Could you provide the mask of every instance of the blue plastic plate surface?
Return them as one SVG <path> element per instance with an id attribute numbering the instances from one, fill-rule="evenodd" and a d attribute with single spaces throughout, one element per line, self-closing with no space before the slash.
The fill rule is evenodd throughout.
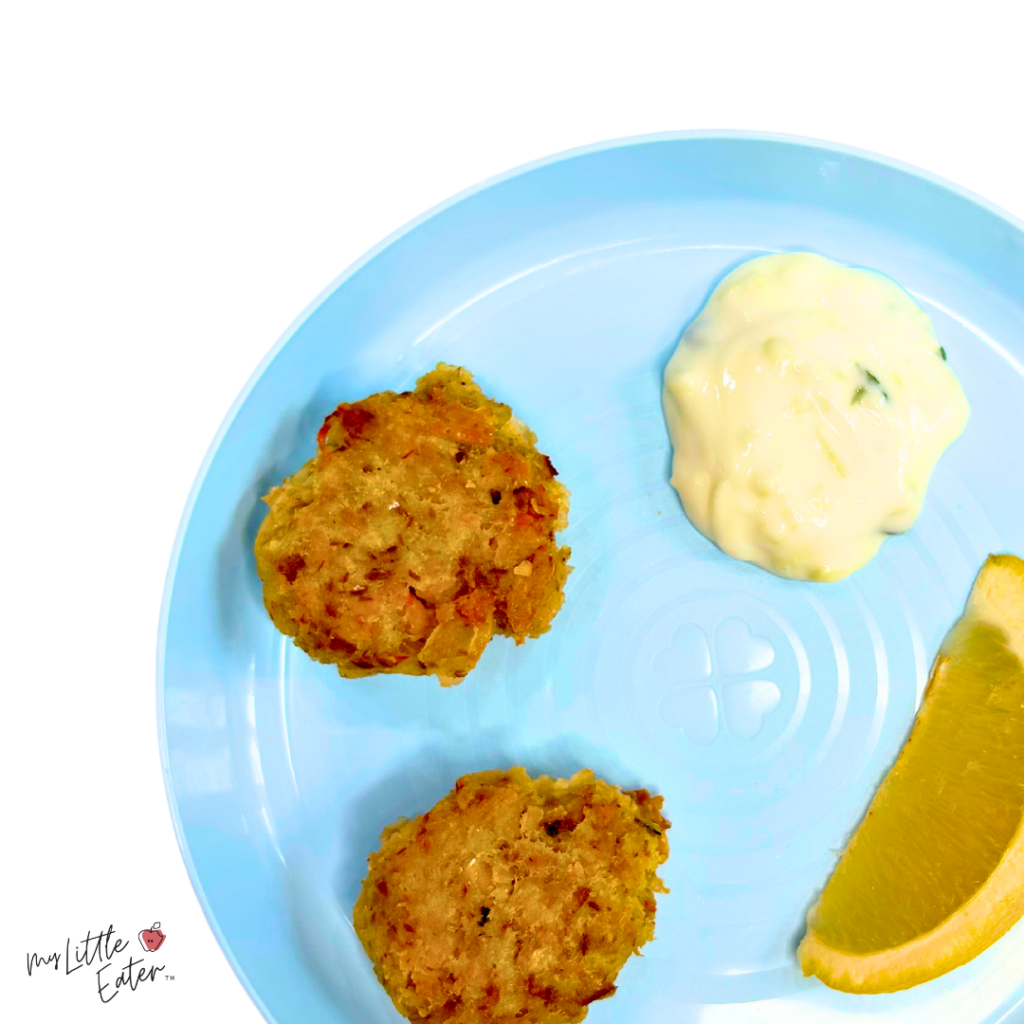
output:
<path id="1" fill-rule="evenodd" d="M 913 991 L 875 998 L 839 994 L 801 976 L 793 956 L 808 909 L 910 728 L 933 656 L 988 552 L 1024 550 L 1024 230 L 978 198 L 907 167 L 854 151 L 804 141 L 733 134 L 677 134 L 602 144 L 532 164 L 460 195 L 396 234 L 343 275 L 298 321 L 258 370 L 226 419 L 189 498 L 169 572 L 158 659 L 160 727 L 168 795 L 184 857 L 208 919 L 238 975 L 268 1020 L 284 1024 L 399 1022 L 349 924 L 366 861 L 386 823 L 427 810 L 466 772 L 522 763 L 530 772 L 567 776 L 585 766 L 618 785 L 662 792 L 673 827 L 655 940 L 622 970 L 617 996 L 592 1005 L 588 1022 L 824 1022 L 868 1015 L 894 1022 L 992 1022 L 1007 1019 L 1024 995 L 1024 928 L 1018 927 L 972 963 Z M 668 481 L 669 443 L 660 405 L 660 376 L 682 330 L 724 274 L 754 254 L 811 249 L 844 263 L 878 269 L 905 286 L 928 311 L 974 409 L 964 436 L 940 459 L 918 524 L 848 580 L 830 584 L 791 583 L 724 556 L 690 526 Z M 498 637 L 462 686 L 443 690 L 433 678 L 390 676 L 350 681 L 313 662 L 275 631 L 264 610 L 251 547 L 264 511 L 260 496 L 314 454 L 316 430 L 336 404 L 385 389 L 404 390 L 440 360 L 464 366 L 533 428 L 573 494 L 566 542 L 574 550 L 565 606 L 547 636 L 519 647 Z"/>

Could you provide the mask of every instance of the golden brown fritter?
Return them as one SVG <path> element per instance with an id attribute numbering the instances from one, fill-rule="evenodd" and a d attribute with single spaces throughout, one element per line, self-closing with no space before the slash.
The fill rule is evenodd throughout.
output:
<path id="1" fill-rule="evenodd" d="M 264 585 L 264 603 L 276 626 L 316 661 L 336 664 L 341 676 L 356 677 L 383 672 L 437 675 L 445 686 L 459 682 L 474 665 L 495 632 L 520 642 L 545 632 L 562 604 L 570 548 L 557 546 L 554 534 L 567 526 L 568 495 L 548 457 L 535 450 L 535 437 L 503 404 L 487 399 L 466 370 L 442 364 L 419 380 L 414 392 L 383 392 L 354 403 L 341 403 L 318 432 L 318 455 L 264 498 L 271 508 L 254 543 L 258 570 Z"/>
<path id="2" fill-rule="evenodd" d="M 589 1003 L 613 994 L 619 968 L 654 935 L 655 892 L 667 892 L 655 871 L 669 856 L 661 797 L 651 797 L 646 790 L 622 792 L 583 770 L 569 780 L 531 779 L 522 767 L 467 775 L 426 815 L 385 828 L 381 849 L 369 857 L 370 870 L 354 910 L 354 926 L 378 976 L 400 1013 L 412 1020 L 464 1024 L 561 1024 L 583 1020 Z"/>

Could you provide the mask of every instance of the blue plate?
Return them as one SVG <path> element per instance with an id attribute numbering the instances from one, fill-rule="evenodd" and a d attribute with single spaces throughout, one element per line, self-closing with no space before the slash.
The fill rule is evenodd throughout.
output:
<path id="1" fill-rule="evenodd" d="M 662 792 L 673 829 L 655 942 L 623 969 L 617 996 L 592 1005 L 588 1021 L 827 1021 L 880 1014 L 892 1022 L 1001 1021 L 1024 996 L 1024 928 L 1019 927 L 970 964 L 910 993 L 873 997 L 844 996 L 800 975 L 794 955 L 806 912 L 911 726 L 933 656 L 988 552 L 1024 552 L 1024 236 L 1021 225 L 976 197 L 905 166 L 851 150 L 790 139 L 719 133 L 666 135 L 603 144 L 541 161 L 461 194 L 396 234 L 353 266 L 302 315 L 253 376 L 223 423 L 189 498 L 170 566 L 158 654 L 158 706 L 167 792 L 183 855 L 208 919 L 240 979 L 270 1022 L 399 1022 L 349 924 L 366 861 L 386 823 L 428 809 L 465 772 L 514 764 L 564 777 L 585 766 L 616 784 Z M 974 409 L 966 432 L 939 462 L 918 524 L 845 582 L 821 585 L 785 581 L 723 555 L 691 528 L 668 481 L 669 444 L 660 406 L 660 374 L 684 327 L 723 275 L 751 255 L 802 249 L 884 272 L 909 289 L 931 316 Z M 316 430 L 336 404 L 385 389 L 403 390 L 440 360 L 469 367 L 488 394 L 506 402 L 533 428 L 573 493 L 567 542 L 574 550 L 565 606 L 547 636 L 520 647 L 496 638 L 464 684 L 444 690 L 431 678 L 392 676 L 349 681 L 308 659 L 274 630 L 263 608 L 251 547 L 264 511 L 259 497 L 314 454 Z"/>

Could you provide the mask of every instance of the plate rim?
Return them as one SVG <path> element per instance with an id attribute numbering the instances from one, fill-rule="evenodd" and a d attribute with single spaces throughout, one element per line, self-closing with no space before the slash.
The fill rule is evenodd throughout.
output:
<path id="1" fill-rule="evenodd" d="M 834 155 L 858 158 L 908 175 L 961 198 L 995 216 L 1024 236 L 1024 220 L 975 192 L 944 177 L 913 164 L 866 149 L 828 140 L 789 134 L 736 129 L 701 129 L 657 132 L 618 137 L 566 149 L 520 164 L 454 193 L 397 228 L 357 258 L 315 295 L 259 361 L 225 414 L 204 455 L 187 496 L 174 537 L 161 598 L 157 632 L 155 687 L 157 736 L 165 794 L 177 845 L 198 903 L 223 955 L 251 1001 L 269 1024 L 283 1024 L 265 1004 L 234 955 L 204 892 L 187 844 L 171 776 L 164 709 L 167 625 L 182 547 L 198 497 L 219 448 L 244 403 L 273 360 L 325 300 L 379 254 L 424 223 L 466 199 L 502 183 L 538 169 L 589 154 L 661 142 L 718 141 L 735 140 L 803 148 Z M 1024 992 L 1014 1004 L 996 1011 L 1004 1021 L 1024 1000 Z"/>

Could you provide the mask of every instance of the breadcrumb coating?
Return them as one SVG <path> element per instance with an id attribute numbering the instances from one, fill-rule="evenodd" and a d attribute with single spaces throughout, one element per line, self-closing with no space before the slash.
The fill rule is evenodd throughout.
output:
<path id="1" fill-rule="evenodd" d="M 445 686 L 459 682 L 473 667 L 496 632 L 521 642 L 546 632 L 562 604 L 570 549 L 558 546 L 554 534 L 566 527 L 569 495 L 547 456 L 536 451 L 534 434 L 514 417 L 509 407 L 486 397 L 467 370 L 440 364 L 408 393 L 381 392 L 356 403 L 341 403 L 318 431 L 318 455 L 264 498 L 270 508 L 255 542 L 256 565 L 264 586 L 264 603 L 276 626 L 316 661 L 335 664 L 342 677 L 360 677 L 382 672 L 436 675 Z"/>
<path id="2" fill-rule="evenodd" d="M 385 828 L 380 850 L 369 857 L 369 870 L 354 910 L 354 926 L 380 980 L 400 1013 L 412 1020 L 458 1024 L 564 1024 L 583 1020 L 591 1002 L 613 995 L 618 971 L 654 935 L 655 892 L 668 892 L 655 872 L 668 856 L 667 821 L 661 814 L 662 799 L 643 790 L 623 792 L 583 770 L 569 780 L 531 779 L 522 767 L 466 775 L 428 814 Z"/>

